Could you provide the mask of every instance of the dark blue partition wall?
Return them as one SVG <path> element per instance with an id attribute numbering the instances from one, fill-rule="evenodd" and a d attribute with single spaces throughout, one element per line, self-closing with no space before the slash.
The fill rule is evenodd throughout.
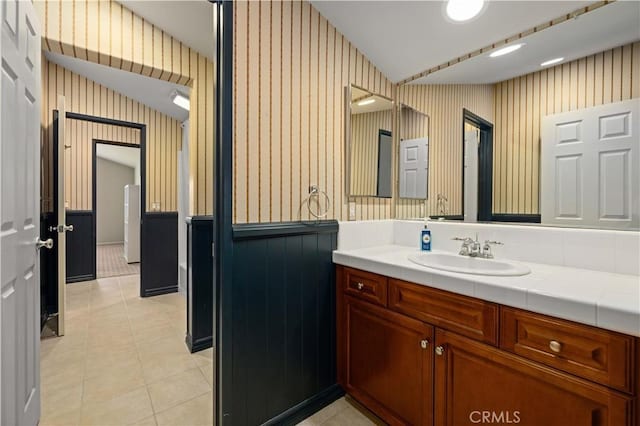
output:
<path id="1" fill-rule="evenodd" d="M 232 425 L 293 424 L 339 397 L 343 393 L 336 383 L 335 288 L 335 275 L 331 252 L 336 248 L 338 225 L 336 221 L 324 221 L 316 224 L 282 223 L 235 225 L 233 233 L 233 332 L 233 394 Z"/>

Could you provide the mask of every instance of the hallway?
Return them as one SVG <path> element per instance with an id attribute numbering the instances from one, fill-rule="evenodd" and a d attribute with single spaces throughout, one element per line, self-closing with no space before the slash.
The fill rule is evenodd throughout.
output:
<path id="1" fill-rule="evenodd" d="M 96 264 L 96 273 L 98 279 L 103 278 L 127 275 L 140 274 L 140 263 L 127 263 L 124 257 L 124 244 L 102 244 L 96 246 L 96 255 L 97 259 Z"/>
<path id="2" fill-rule="evenodd" d="M 184 342 L 186 326 L 186 302 L 183 295 L 176 293 L 143 299 L 139 297 L 139 275 L 106 278 L 67 286 L 67 305 L 66 336 L 41 340 L 42 413 L 40 425 L 99 425 L 104 426 L 117 424 L 162 425 L 212 425 L 212 412 L 213 354 L 211 349 L 191 355 Z"/>

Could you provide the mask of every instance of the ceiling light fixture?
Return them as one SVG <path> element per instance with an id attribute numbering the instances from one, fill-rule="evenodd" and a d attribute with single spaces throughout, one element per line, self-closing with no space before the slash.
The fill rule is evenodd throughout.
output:
<path id="1" fill-rule="evenodd" d="M 543 67 L 558 63 L 564 60 L 564 57 L 557 57 L 559 58 L 552 59 L 544 62 L 539 65 Z"/>
<path id="2" fill-rule="evenodd" d="M 459 22 L 467 21 L 478 15 L 482 11 L 484 4 L 484 0 L 449 0 L 446 7 L 446 12 L 449 18 L 454 21 Z"/>
<path id="3" fill-rule="evenodd" d="M 188 97 L 184 95 L 177 91 L 173 91 L 171 95 L 172 102 L 176 105 L 188 111 L 190 110 L 190 101 Z"/>
<path id="4" fill-rule="evenodd" d="M 370 98 L 358 102 L 357 105 L 359 106 L 363 106 L 371 104 L 375 102 L 376 101 L 374 98 Z"/>
<path id="5" fill-rule="evenodd" d="M 523 46 L 524 46 L 524 43 L 518 43 L 520 44 L 516 44 L 505 47 L 497 50 L 491 53 L 489 56 L 493 58 L 502 56 L 513 52 L 519 49 Z"/>

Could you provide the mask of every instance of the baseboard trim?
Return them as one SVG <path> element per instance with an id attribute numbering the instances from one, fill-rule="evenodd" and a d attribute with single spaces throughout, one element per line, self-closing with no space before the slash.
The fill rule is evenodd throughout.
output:
<path id="1" fill-rule="evenodd" d="M 66 278 L 66 284 L 73 283 L 87 281 L 95 280 L 96 276 L 92 274 L 87 274 L 83 275 L 80 275 Z"/>
<path id="2" fill-rule="evenodd" d="M 177 284 L 173 284 L 168 286 L 158 287 L 151 289 L 146 289 L 143 294 L 142 297 L 150 297 L 155 296 L 172 293 L 178 292 L 178 286 Z"/>
<path id="3" fill-rule="evenodd" d="M 191 353 L 195 353 L 213 347 L 213 340 L 212 336 L 197 339 L 193 342 L 191 334 L 187 334 L 185 338 L 185 342 L 189 349 Z"/>
<path id="4" fill-rule="evenodd" d="M 310 416 L 342 397 L 345 393 L 340 385 L 334 384 L 308 399 L 291 408 L 277 416 L 264 423 L 264 425 L 295 425 Z"/>

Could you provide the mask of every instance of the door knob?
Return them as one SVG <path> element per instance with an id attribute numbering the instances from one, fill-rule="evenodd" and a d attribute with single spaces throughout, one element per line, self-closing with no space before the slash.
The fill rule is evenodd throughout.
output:
<path id="1" fill-rule="evenodd" d="M 362 290 L 364 288 L 364 284 L 360 282 L 358 282 L 357 285 L 358 290 Z"/>
<path id="2" fill-rule="evenodd" d="M 71 232 L 75 229 L 73 225 L 59 225 L 57 226 L 50 226 L 49 229 L 50 232 L 59 232 L 57 233 Z"/>
<path id="3" fill-rule="evenodd" d="M 444 354 L 444 347 L 442 346 L 437 346 L 435 349 L 435 353 L 440 356 Z"/>
<path id="4" fill-rule="evenodd" d="M 53 248 L 54 243 L 52 238 L 47 238 L 49 239 L 42 241 L 44 240 L 38 239 L 36 246 L 38 250 L 44 247 L 44 248 L 51 249 Z"/>
<path id="5" fill-rule="evenodd" d="M 422 341 L 421 339 L 420 345 L 422 349 L 426 349 L 428 345 L 429 341 L 427 339 L 423 339 Z"/>

